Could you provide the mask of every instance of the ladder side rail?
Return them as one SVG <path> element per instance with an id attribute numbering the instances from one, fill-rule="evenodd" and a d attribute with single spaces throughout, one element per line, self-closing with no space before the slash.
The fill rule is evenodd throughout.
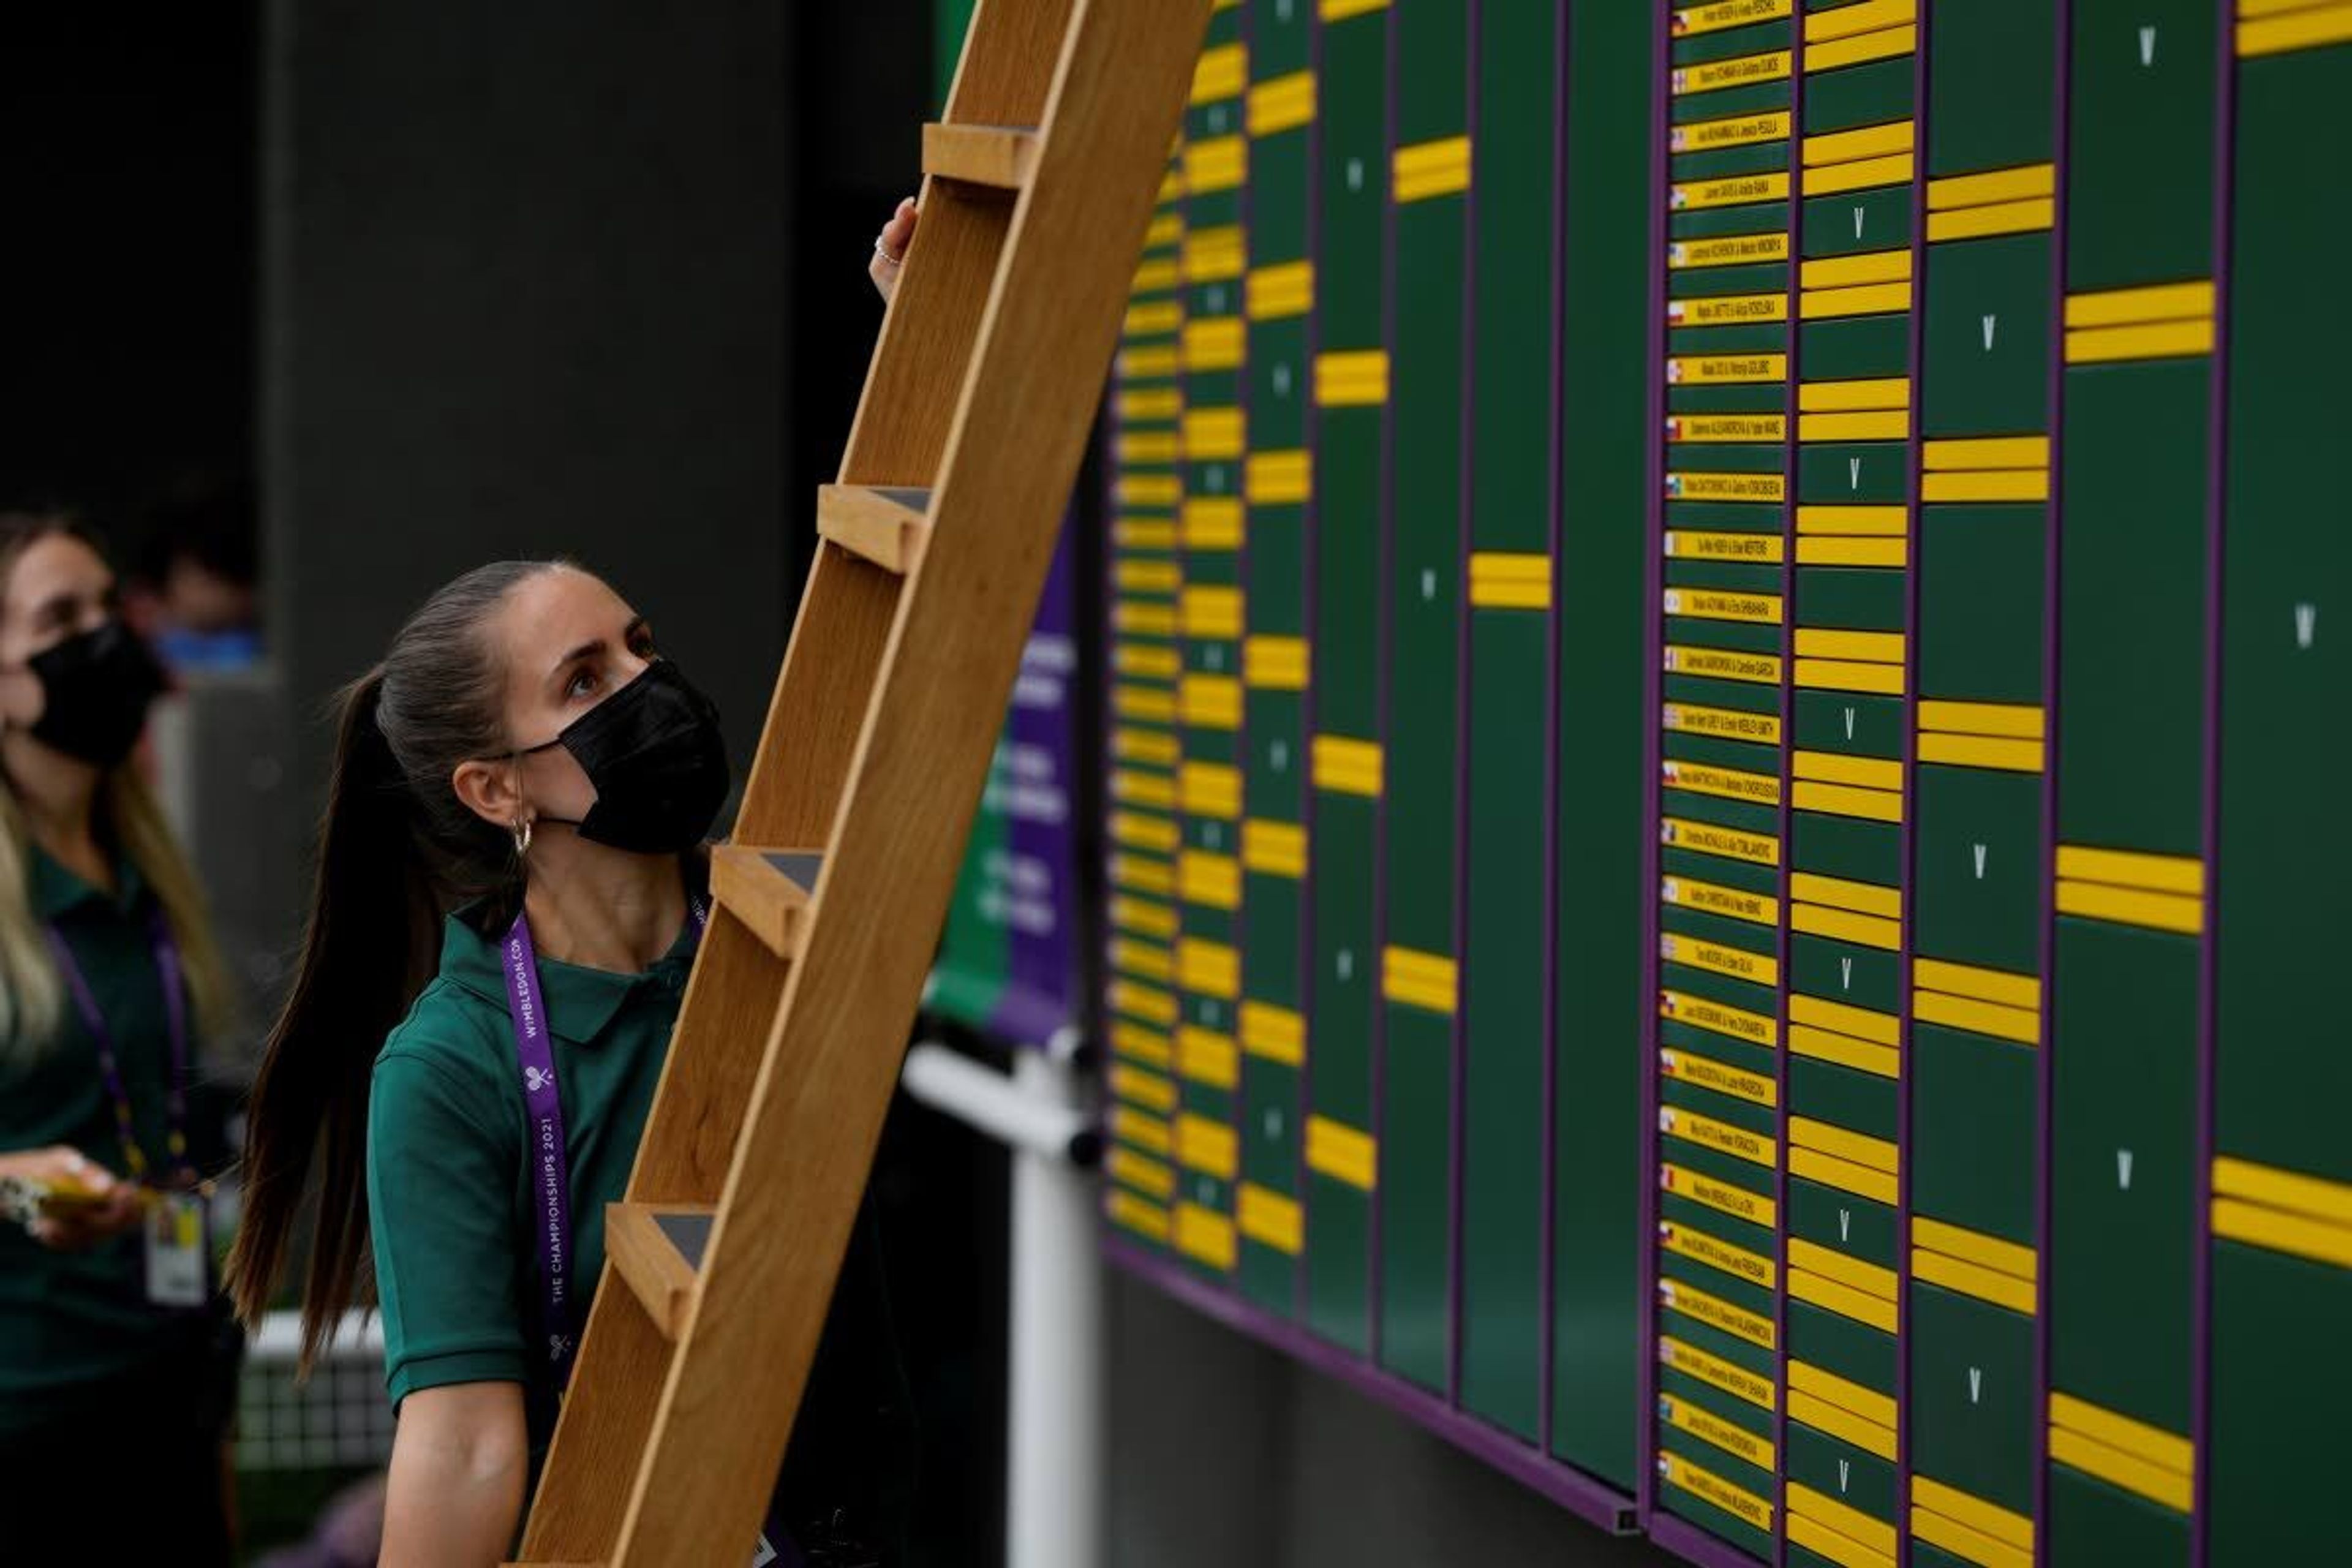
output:
<path id="1" fill-rule="evenodd" d="M 734 827 L 737 842 L 784 847 L 820 843 L 835 819 L 903 592 L 904 582 L 821 542 L 801 601 Z M 940 467 L 955 404 L 947 390 L 962 385 L 1000 262 L 1013 201 L 1002 193 L 961 193 L 926 179 L 920 199 L 927 216 L 920 262 L 910 261 L 877 340 L 842 469 L 929 483 Z M 717 911 L 688 987 L 626 1191 L 632 1201 L 715 1201 L 723 1184 L 762 1058 L 745 1044 L 768 1037 L 789 972 L 723 910 Z M 608 1260 L 584 1331 L 572 1383 L 525 1531 L 525 1557 L 600 1558 L 618 1536 L 630 1490 L 618 1478 L 634 1473 L 651 1427 L 674 1349 L 649 1323 Z M 1072 0 L 986 0 L 968 33 L 953 97 L 983 113 L 1013 114 L 1045 100 Z"/>
<path id="2" fill-rule="evenodd" d="M 980 0 L 947 97 L 946 118 L 967 124 L 1034 125 L 1042 122 L 1053 81 L 1051 71 L 1069 28 L 1075 0 Z"/>
<path id="3" fill-rule="evenodd" d="M 968 382 L 971 355 L 1013 222 L 1016 204 L 1012 194 L 926 176 L 919 190 L 919 228 L 875 346 L 839 468 L 839 483 L 928 488 L 940 470 L 959 390 Z"/>
<path id="4" fill-rule="evenodd" d="M 817 889 L 817 914 L 791 973 L 705 1258 L 701 1295 L 673 1361 L 613 1563 L 719 1563 L 751 1538 L 792 1427 L 1000 722 L 1118 332 L 1132 269 L 1205 27 L 1208 0 L 1140 5 L 1129 0 L 1081 0 L 1056 74 L 1036 179 L 1019 205 L 934 498 L 934 540 L 904 597 Z"/>

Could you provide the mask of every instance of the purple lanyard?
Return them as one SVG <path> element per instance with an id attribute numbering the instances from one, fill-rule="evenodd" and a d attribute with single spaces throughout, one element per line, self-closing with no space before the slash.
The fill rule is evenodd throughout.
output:
<path id="1" fill-rule="evenodd" d="M 150 929 L 156 971 L 163 988 L 170 1053 L 170 1072 L 167 1081 L 167 1146 L 176 1176 L 191 1181 L 196 1173 L 187 1153 L 185 1088 L 190 1073 L 190 1053 L 181 955 L 160 906 L 151 912 Z M 122 1078 L 115 1041 L 95 995 L 60 929 L 52 922 L 45 931 L 57 966 L 96 1046 L 101 1075 L 113 1105 L 118 1133 L 129 1174 L 134 1181 L 146 1182 L 151 1163 L 137 1138 L 131 1099 Z"/>
<path id="2" fill-rule="evenodd" d="M 546 1360 L 559 1392 L 565 1386 L 577 1345 L 572 1294 L 572 1232 L 565 1122 L 554 1068 L 536 953 L 526 914 L 519 910 L 504 942 L 503 955 L 506 984 L 528 1117 L 532 1194 L 530 1210 L 538 1235 Z M 704 901 L 694 898 L 688 904 L 698 940 L 708 927 Z"/>

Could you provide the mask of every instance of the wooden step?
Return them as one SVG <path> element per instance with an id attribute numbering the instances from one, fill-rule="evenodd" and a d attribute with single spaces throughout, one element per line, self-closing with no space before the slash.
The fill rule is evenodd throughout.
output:
<path id="1" fill-rule="evenodd" d="M 832 484 L 819 487 L 818 528 L 820 535 L 882 568 L 903 575 L 914 569 L 928 537 L 930 491 L 927 489 Z"/>
<path id="2" fill-rule="evenodd" d="M 1035 130 L 1025 127 L 931 123 L 923 127 L 923 169 L 932 177 L 1016 192 L 1026 187 L 1035 166 L 1038 138 Z"/>
<path id="3" fill-rule="evenodd" d="M 607 1205 L 605 1239 L 607 1255 L 665 1337 L 675 1342 L 683 1331 L 698 1289 L 698 1270 L 709 1237 L 714 1211 L 709 1205 L 662 1205 L 625 1202 Z"/>
<path id="4" fill-rule="evenodd" d="M 738 919 L 772 952 L 786 959 L 796 956 L 813 909 L 813 893 L 824 857 L 819 851 L 772 849 L 725 844 L 711 850 L 711 892 L 719 905 Z"/>

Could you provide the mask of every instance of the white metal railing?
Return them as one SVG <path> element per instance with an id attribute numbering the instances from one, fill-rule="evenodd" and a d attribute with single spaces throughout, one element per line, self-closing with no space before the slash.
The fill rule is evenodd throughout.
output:
<path id="1" fill-rule="evenodd" d="M 248 1340 L 236 1417 L 236 1468 L 247 1471 L 378 1466 L 389 1458 L 394 1428 L 393 1412 L 384 1388 L 382 1323 L 371 1313 L 351 1312 L 340 1321 L 307 1382 L 297 1384 L 294 1373 L 300 1342 L 299 1313 L 268 1313 Z"/>

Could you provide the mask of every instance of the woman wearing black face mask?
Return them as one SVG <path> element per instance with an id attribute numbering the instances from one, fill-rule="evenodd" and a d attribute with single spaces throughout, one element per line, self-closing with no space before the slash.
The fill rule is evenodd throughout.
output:
<path id="1" fill-rule="evenodd" d="M 309 1350 L 346 1308 L 374 1297 L 385 1323 L 389 1387 L 400 1411 L 386 1507 L 383 1564 L 471 1568 L 508 1557 L 602 1267 L 604 1205 L 622 1196 L 708 910 L 701 842 L 728 794 L 727 766 L 712 706 L 656 651 L 647 624 L 597 578 L 563 564 L 507 563 L 478 569 L 441 590 L 400 632 L 383 663 L 347 694 L 306 950 L 255 1089 L 246 1162 L 247 1205 L 230 1275 L 241 1309 L 257 1313 L 279 1273 L 314 1157 L 323 1179 L 304 1303 Z M 783 1563 L 893 1562 L 905 1409 L 868 1237 L 860 1237 L 845 1274 L 766 1539 Z"/>
<path id="2" fill-rule="evenodd" d="M 21 1225 L 0 1225 L 0 1562 L 47 1563 L 135 1558 L 167 1543 L 176 1562 L 227 1563 L 223 1451 L 236 1349 L 212 1288 L 209 1214 L 195 1175 L 222 1153 L 186 1110 L 197 1039 L 222 1022 L 229 994 L 192 874 L 129 757 L 163 680 L 152 659 L 114 614 L 114 577 L 91 537 L 62 515 L 0 513 L 0 1210 Z"/>

